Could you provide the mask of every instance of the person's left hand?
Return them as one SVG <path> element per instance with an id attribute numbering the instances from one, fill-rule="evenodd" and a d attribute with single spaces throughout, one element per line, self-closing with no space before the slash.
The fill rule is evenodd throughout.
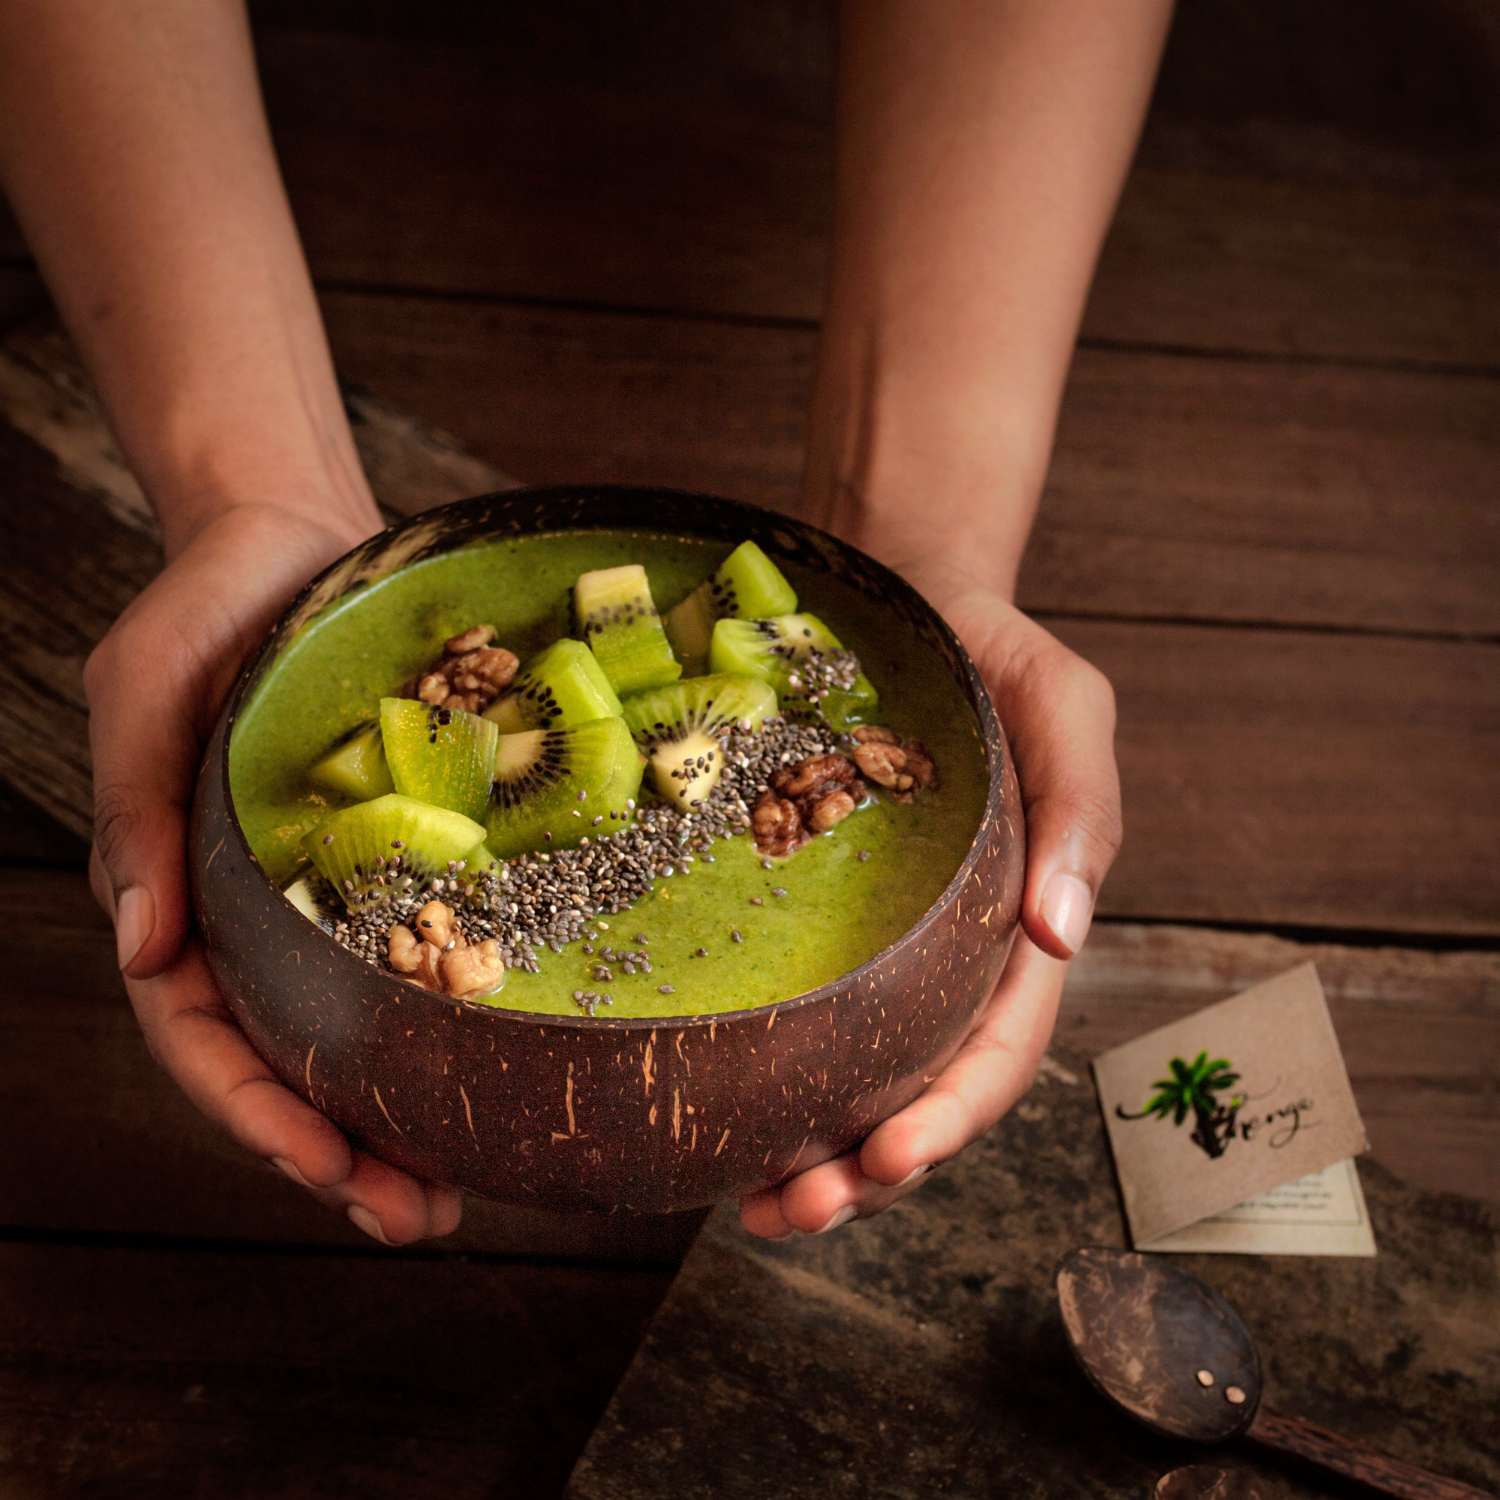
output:
<path id="1" fill-rule="evenodd" d="M 1027 829 L 1027 868 L 1020 927 L 1002 977 L 967 1038 L 934 1082 L 913 1102 L 878 1126 L 857 1149 L 741 1200 L 741 1222 L 750 1233 L 773 1239 L 799 1232 L 819 1233 L 879 1212 L 917 1187 L 929 1171 L 986 1132 L 1029 1088 L 1053 1028 L 1066 967 L 1088 933 L 1095 897 L 1120 843 L 1119 783 L 1113 753 L 1114 697 L 1107 679 L 991 589 L 959 586 L 927 589 L 972 655 L 994 699 L 1018 772 Z"/>

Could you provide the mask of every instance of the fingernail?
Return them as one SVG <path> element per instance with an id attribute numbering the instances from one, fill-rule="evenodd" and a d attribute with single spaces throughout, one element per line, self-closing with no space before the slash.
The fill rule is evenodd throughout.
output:
<path id="1" fill-rule="evenodd" d="M 857 1210 L 855 1205 L 850 1204 L 841 1208 L 819 1229 L 812 1232 L 816 1234 L 824 1234 L 845 1224 L 856 1217 Z"/>
<path id="2" fill-rule="evenodd" d="M 379 1220 L 372 1212 L 358 1204 L 350 1204 L 347 1210 L 347 1217 L 359 1229 L 382 1244 L 388 1246 L 392 1243 L 386 1238 Z"/>
<path id="3" fill-rule="evenodd" d="M 1041 916 L 1056 938 L 1075 955 L 1082 946 L 1090 926 L 1093 904 L 1092 893 L 1084 881 L 1075 875 L 1065 872 L 1057 872 L 1050 877 L 1043 891 L 1041 902 Z"/>
<path id="4" fill-rule="evenodd" d="M 115 917 L 118 963 L 122 970 L 128 968 L 150 937 L 155 919 L 154 898 L 147 888 L 137 885 L 128 887 L 117 896 Z"/>
<path id="5" fill-rule="evenodd" d="M 293 1161 L 285 1158 L 275 1157 L 271 1159 L 271 1163 L 288 1178 L 300 1186 L 311 1189 L 312 1184 L 306 1180 Z M 360 1225 L 361 1229 L 366 1226 Z"/>
<path id="6" fill-rule="evenodd" d="M 924 1164 L 915 1168 L 894 1186 L 899 1188 L 909 1184 L 933 1170 L 933 1164 Z"/>
<path id="7" fill-rule="evenodd" d="M 788 1229 L 785 1233 L 777 1235 L 762 1236 L 770 1242 L 781 1242 L 791 1238 L 796 1231 L 792 1229 Z"/>

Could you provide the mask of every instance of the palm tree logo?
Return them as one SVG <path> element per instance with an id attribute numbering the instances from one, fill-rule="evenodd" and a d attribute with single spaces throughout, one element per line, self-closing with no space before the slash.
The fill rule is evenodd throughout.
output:
<path id="1" fill-rule="evenodd" d="M 1236 1116 L 1245 1101 L 1243 1094 L 1235 1094 L 1223 1105 L 1219 1099 L 1240 1077 L 1226 1058 L 1210 1060 L 1204 1050 L 1189 1064 L 1174 1056 L 1170 1062 L 1171 1076 L 1152 1083 L 1154 1093 L 1141 1112 L 1132 1114 L 1117 1106 L 1117 1113 L 1121 1119 L 1164 1118 L 1170 1115 L 1179 1127 L 1191 1111 L 1196 1121 L 1190 1137 L 1210 1158 L 1219 1158 L 1233 1135 Z"/>

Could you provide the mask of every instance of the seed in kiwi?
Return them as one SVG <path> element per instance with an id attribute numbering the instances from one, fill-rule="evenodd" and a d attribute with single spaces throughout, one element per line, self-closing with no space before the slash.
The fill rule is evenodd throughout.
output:
<path id="1" fill-rule="evenodd" d="M 344 736 L 332 750 L 313 765 L 308 773 L 310 781 L 319 788 L 358 801 L 365 801 L 393 792 L 395 787 L 384 750 L 379 722 L 368 721 L 357 725 Z"/>
<path id="2" fill-rule="evenodd" d="M 797 609 L 797 597 L 789 582 L 766 554 L 752 541 L 746 541 L 734 550 L 722 565 L 702 584 L 663 617 L 664 628 L 687 676 L 701 675 L 706 669 L 714 625 L 721 618 L 766 618 L 790 614 Z"/>
<path id="3" fill-rule="evenodd" d="M 665 685 L 680 678 L 683 668 L 674 656 L 653 601 L 645 569 L 637 564 L 582 573 L 574 587 L 574 607 L 578 633 L 590 648 L 614 691 L 621 696 Z"/>
<path id="4" fill-rule="evenodd" d="M 408 699 L 390 697 L 380 700 L 380 725 L 387 759 L 397 792 L 482 822 L 487 812 L 498 731 L 494 724 L 475 714 Z"/>
<path id="5" fill-rule="evenodd" d="M 826 721 L 837 730 L 859 723 L 878 705 L 878 694 L 853 657 L 819 618 L 807 613 L 758 620 L 721 620 L 715 626 L 710 652 L 711 670 L 749 675 L 773 685 L 785 709 L 796 711 L 814 703 Z"/>
<path id="6" fill-rule="evenodd" d="M 398 794 L 390 794 L 328 815 L 303 839 L 301 848 L 351 911 L 357 913 L 382 905 L 393 897 L 426 889 L 435 878 L 445 880 L 465 869 L 468 856 L 484 841 L 485 828 L 462 814 Z"/>
<path id="7" fill-rule="evenodd" d="M 493 859 L 505 860 L 524 853 L 576 845 L 582 838 L 621 830 L 629 822 L 645 766 L 621 718 L 605 718 L 563 728 L 531 730 L 499 737 L 485 843 Z"/>
<path id="8" fill-rule="evenodd" d="M 527 661 L 504 696 L 484 712 L 483 717 L 494 723 L 502 735 L 533 729 L 558 727 L 621 715 L 620 701 L 591 650 L 580 641 L 563 638 Z"/>
<path id="9" fill-rule="evenodd" d="M 661 796 L 685 813 L 700 807 L 719 780 L 724 767 L 721 739 L 734 726 L 756 728 L 776 707 L 776 693 L 772 686 L 751 676 L 713 675 L 694 678 L 624 700 L 624 721 L 647 758 L 653 786 Z"/>

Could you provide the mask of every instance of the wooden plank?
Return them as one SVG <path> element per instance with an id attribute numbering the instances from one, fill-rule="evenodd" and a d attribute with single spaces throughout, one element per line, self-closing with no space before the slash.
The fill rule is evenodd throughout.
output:
<path id="1" fill-rule="evenodd" d="M 1084 339 L 1329 360 L 1418 362 L 1494 370 L 1500 359 L 1500 196 L 1491 190 L 1380 183 L 1331 184 L 1144 164 L 1133 170 L 1104 250 L 1082 327 Z"/>
<path id="2" fill-rule="evenodd" d="M 1063 641 L 1100 667 L 1115 684 L 1121 712 L 1117 742 L 1126 820 L 1125 845 L 1101 893 L 1100 909 L 1109 915 L 1418 933 L 1500 935 L 1500 875 L 1493 856 L 1500 832 L 1500 646 L 1307 633 L 1058 619 L 1050 622 Z"/>
<path id="3" fill-rule="evenodd" d="M 270 27 L 260 34 L 262 72 L 285 174 L 316 275 L 331 282 L 780 319 L 821 316 L 832 169 L 826 19 L 812 7 L 794 19 L 774 5 L 780 50 L 753 45 L 754 26 L 734 18 L 686 29 L 672 6 L 639 8 L 636 28 L 659 45 L 623 44 L 609 14 L 558 15 L 550 27 L 506 17 L 426 34 L 334 35 Z M 1295 356 L 1494 367 L 1500 324 L 1500 206 L 1492 171 L 1478 174 L 1456 146 L 1417 136 L 1427 155 L 1404 149 L 1355 126 L 1344 181 L 1329 181 L 1328 158 L 1340 150 L 1336 122 L 1260 118 L 1229 151 L 1223 119 L 1174 99 L 1171 72 L 1142 163 L 1128 184 L 1084 324 L 1084 338 Z M 570 45 L 594 60 L 590 71 L 563 61 Z M 1168 68 L 1202 67 L 1180 51 Z"/>
<path id="4" fill-rule="evenodd" d="M 799 488 L 806 405 L 811 391 L 815 340 L 812 332 L 729 323 L 540 307 L 459 303 L 435 298 L 390 298 L 343 292 L 323 295 L 322 303 L 339 367 L 348 375 L 445 429 L 470 450 L 533 483 L 588 482 L 655 483 L 727 494 L 784 510 L 794 509 Z"/>
<path id="5" fill-rule="evenodd" d="M 710 1219 L 568 1483 L 568 1500 L 759 1500 L 771 1472 L 779 1500 L 840 1494 L 906 1497 L 1002 1495 L 1027 1500 L 1063 1493 L 1118 1500 L 1149 1494 L 1158 1476 L 1188 1457 L 1109 1407 L 1084 1382 L 1061 1336 L 1052 1276 L 1060 1256 L 1077 1246 L 1122 1244 L 1120 1204 L 1085 1059 L 1064 1049 L 1029 1101 L 890 1212 L 825 1234 L 766 1244 L 742 1233 L 728 1205 Z M 1379 1253 L 1373 1260 L 1239 1255 L 1192 1256 L 1187 1264 L 1238 1309 L 1260 1350 L 1268 1403 L 1491 1491 L 1500 1477 L 1500 1438 L 1492 1421 L 1500 1378 L 1500 1216 L 1468 1200 L 1417 1195 L 1371 1164 L 1360 1167 Z M 1232 1460 L 1278 1496 L 1321 1497 L 1328 1487 L 1240 1447 Z"/>
<path id="6" fill-rule="evenodd" d="M 478 46 L 275 31 L 261 33 L 259 51 L 268 107 L 287 185 L 316 277 L 325 281 L 755 316 L 815 318 L 821 309 L 832 172 L 829 117 L 801 118 L 751 86 L 730 99 L 689 76 L 655 89 L 638 48 L 610 57 L 599 18 L 586 23 L 580 46 L 596 45 L 596 67 L 588 82 L 550 65 L 568 22 L 559 15 L 556 29 L 520 39 L 521 50 L 493 41 Z M 524 69 L 526 42 L 548 56 L 537 71 Z"/>
<path id="7" fill-rule="evenodd" d="M 69 1245 L 0 1243 L 0 1487 L 9 1495 L 105 1494 L 127 1500 L 161 1495 L 439 1497 L 555 1497 L 669 1281 L 666 1273 L 426 1261 L 390 1256 L 231 1255 Z"/>
<path id="8" fill-rule="evenodd" d="M 1019 598 L 1030 610 L 1485 635 L 1500 633 L 1500 549 L 1494 544 L 1493 476 L 1500 461 L 1500 382 L 1397 372 L 1315 369 L 1084 350 L 1074 360 L 1049 486 L 1024 567 Z M 341 369 L 454 434 L 477 453 L 534 482 L 654 482 L 725 493 L 790 512 L 798 504 L 802 437 L 815 353 L 811 332 L 560 309 L 502 307 L 338 292 L 322 299 Z"/>
<path id="9" fill-rule="evenodd" d="M 1024 564 L 1018 597 L 1024 608 L 1046 611 L 1500 636 L 1500 540 L 1496 534 L 1495 474 L 1500 467 L 1500 380 L 1080 350 L 1067 389 L 1046 493 Z"/>

